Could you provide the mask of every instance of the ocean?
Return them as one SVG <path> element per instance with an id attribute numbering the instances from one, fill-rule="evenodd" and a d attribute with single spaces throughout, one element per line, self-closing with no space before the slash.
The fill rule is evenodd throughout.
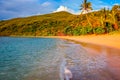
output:
<path id="1" fill-rule="evenodd" d="M 92 54 L 88 53 L 86 49 L 80 44 L 79 44 L 75 42 L 61 39 L 43 38 L 24 38 L 6 37 L 0 37 L 0 80 L 64 80 L 64 67 L 66 67 L 72 72 L 73 76 L 73 80 L 118 80 L 114 74 L 113 75 L 114 70 L 113 67 L 107 68 L 112 64 L 108 63 L 108 54 L 104 52 L 101 52 L 101 54 Z M 118 61 L 119 59 L 120 61 L 120 56 L 118 55 L 113 55 L 119 57 Z"/>

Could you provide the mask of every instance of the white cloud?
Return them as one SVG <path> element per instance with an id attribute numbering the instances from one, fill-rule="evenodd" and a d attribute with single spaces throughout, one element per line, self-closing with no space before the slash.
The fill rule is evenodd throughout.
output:
<path id="1" fill-rule="evenodd" d="M 80 11 L 76 12 L 73 10 L 65 6 L 61 6 L 63 5 L 59 6 L 55 11 L 52 12 L 58 12 L 65 11 L 76 15 L 80 14 Z"/>
<path id="2" fill-rule="evenodd" d="M 67 12 L 74 13 L 74 10 L 71 9 L 65 6 L 61 6 L 63 5 L 59 6 L 60 7 L 56 10 L 52 12 L 56 12 L 65 11 Z"/>
<path id="3" fill-rule="evenodd" d="M 58 6 L 60 7 L 55 11 L 53 12 L 57 12 L 64 11 L 70 12 L 68 8 L 64 6 L 60 5 L 62 6 Z"/>
<path id="4" fill-rule="evenodd" d="M 119 3 L 115 3 L 112 5 L 120 5 Z"/>
<path id="5" fill-rule="evenodd" d="M 52 4 L 49 2 L 45 2 L 41 4 L 41 6 L 46 7 Z"/>

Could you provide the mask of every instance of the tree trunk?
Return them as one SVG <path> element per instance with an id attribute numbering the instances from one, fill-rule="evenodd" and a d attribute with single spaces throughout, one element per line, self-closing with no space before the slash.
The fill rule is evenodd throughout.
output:
<path id="1" fill-rule="evenodd" d="M 88 17 L 87 12 L 86 15 L 87 21 L 90 27 L 92 27 L 92 25 Z"/>

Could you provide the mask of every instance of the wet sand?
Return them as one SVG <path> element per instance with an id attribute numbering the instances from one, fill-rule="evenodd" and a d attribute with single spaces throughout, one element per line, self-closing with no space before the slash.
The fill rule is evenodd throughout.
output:
<path id="1" fill-rule="evenodd" d="M 98 57 L 99 55 L 99 59 L 101 56 L 101 62 L 105 61 L 104 62 L 103 64 L 102 62 L 101 65 L 105 65 L 104 64 L 105 62 L 106 66 L 106 69 L 102 71 L 104 72 L 100 72 L 101 75 L 104 75 L 100 77 L 107 78 L 105 79 L 100 79 L 102 80 L 106 80 L 107 79 L 108 74 L 107 76 L 106 73 L 110 72 L 108 73 L 111 73 L 108 75 L 111 76 L 112 77 L 108 80 L 120 80 L 120 62 L 119 64 L 120 60 L 120 49 L 114 48 L 103 46 L 96 45 L 94 44 L 95 45 L 91 44 L 87 44 L 86 42 L 86 45 L 83 45 L 85 50 L 86 50 L 88 54 L 92 55 L 94 57 Z"/>
<path id="2" fill-rule="evenodd" d="M 120 35 L 105 35 L 95 36 L 94 35 L 90 36 L 70 37 L 63 37 L 63 38 L 74 42 L 78 44 L 82 45 L 82 46 L 85 50 L 87 54 L 86 58 L 87 57 L 88 57 L 87 62 L 84 63 L 84 61 L 82 62 L 84 66 L 82 71 L 81 79 L 79 79 L 80 77 L 78 78 L 74 76 L 78 75 L 78 73 L 74 72 L 76 70 L 73 70 L 74 78 L 73 80 L 89 80 L 87 79 L 92 80 L 120 80 L 120 62 L 119 64 L 120 60 Z M 85 70 L 87 69 L 89 68 L 89 70 Z M 85 73 L 82 72 L 86 71 L 85 72 Z M 79 51 L 78 49 L 77 51 Z M 83 60 L 85 60 L 84 58 Z M 88 68 L 85 68 L 86 67 Z"/>
<path id="3" fill-rule="evenodd" d="M 67 65 L 68 68 L 72 71 L 73 75 L 73 80 L 120 80 L 120 62 L 119 64 L 120 58 L 120 50 L 115 48 L 108 47 L 95 44 L 85 43 L 81 42 L 83 43 L 76 41 L 72 41 L 76 43 L 74 44 L 68 44 L 69 46 L 67 50 L 66 51 L 66 60 L 68 64 Z M 67 40 L 70 41 L 71 43 L 71 40 Z"/>

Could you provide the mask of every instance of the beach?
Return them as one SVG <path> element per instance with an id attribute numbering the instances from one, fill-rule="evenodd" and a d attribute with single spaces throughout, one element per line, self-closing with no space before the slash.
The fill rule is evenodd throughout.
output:
<path id="1" fill-rule="evenodd" d="M 82 46 L 87 52 L 90 56 L 95 57 L 99 56 L 100 58 L 100 55 L 104 55 L 102 56 L 105 57 L 106 60 L 105 60 L 107 67 L 106 65 L 108 72 L 112 73 L 110 74 L 112 78 L 113 77 L 115 78 L 113 79 L 119 80 L 120 78 L 120 63 L 117 62 L 120 62 L 120 34 L 105 34 L 103 35 L 90 35 L 74 36 L 64 36 L 48 37 L 51 38 L 56 38 L 65 39 L 69 41 L 72 41 L 78 44 L 82 45 Z M 98 73 L 104 75 L 102 76 L 104 80 L 105 75 L 107 77 L 106 73 L 107 75 L 106 70 L 105 72 L 102 72 Z M 103 60 L 101 59 L 101 61 L 105 61 Z M 103 65 L 105 64 L 100 64 Z"/>
<path id="2" fill-rule="evenodd" d="M 56 38 L 65 39 L 77 42 L 82 43 L 87 43 L 92 45 L 92 44 L 100 46 L 98 45 L 103 46 L 114 48 L 119 49 L 120 49 L 120 34 L 107 34 L 99 35 L 91 34 L 93 35 L 88 35 L 74 36 L 38 36 L 36 37 L 49 38 Z"/>
<path id="3" fill-rule="evenodd" d="M 79 42 L 87 43 L 99 45 L 103 46 L 107 46 L 108 47 L 120 49 L 120 34 L 116 34 L 110 35 L 111 34 L 107 34 L 103 35 L 90 35 L 76 36 L 70 36 L 60 37 L 62 38 L 71 40 Z"/>
<path id="4" fill-rule="evenodd" d="M 77 43 L 82 45 L 82 46 L 87 52 L 88 53 L 93 56 L 96 57 L 101 55 L 102 53 L 106 59 L 107 67 L 108 71 L 112 74 L 110 75 L 116 77 L 114 78 L 118 80 L 120 79 L 119 75 L 120 77 L 119 73 L 120 75 L 120 63 L 118 63 L 120 60 L 120 34 L 116 34 L 110 35 L 111 34 L 107 34 L 105 35 L 91 35 L 81 36 L 71 37 L 73 36 L 61 37 L 64 39 L 75 41 Z M 106 74 L 101 73 L 104 75 Z"/>

